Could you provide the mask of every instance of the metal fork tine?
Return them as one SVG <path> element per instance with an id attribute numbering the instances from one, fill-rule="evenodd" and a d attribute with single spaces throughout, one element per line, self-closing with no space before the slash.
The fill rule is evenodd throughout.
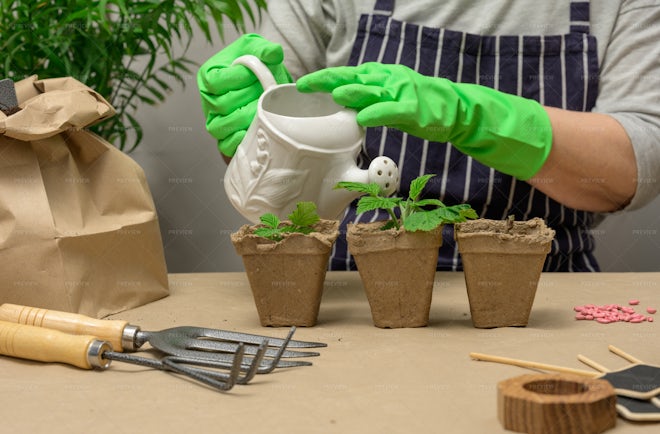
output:
<path id="1" fill-rule="evenodd" d="M 163 364 L 173 371 L 185 375 L 211 387 L 224 391 L 230 390 L 239 381 L 239 377 L 243 361 L 244 349 L 242 345 L 237 349 L 229 374 L 224 374 L 219 372 L 206 370 L 187 366 L 184 364 L 201 364 L 210 367 L 211 362 L 199 359 L 189 359 L 173 356 L 169 356 L 162 359 Z M 225 367 L 224 365 L 219 367 Z"/>
<path id="2" fill-rule="evenodd" d="M 278 352 L 275 357 L 271 360 L 270 364 L 265 367 L 258 370 L 257 372 L 260 374 L 266 374 L 272 372 L 277 366 L 287 346 L 291 340 L 296 330 L 296 326 L 292 326 L 287 336 L 284 340 L 279 348 Z"/>
<path id="3" fill-rule="evenodd" d="M 234 332 L 225 330 L 213 329 L 206 329 L 209 337 L 213 337 L 220 340 L 235 342 L 242 342 L 246 344 L 250 344 L 259 345 L 264 339 L 268 339 L 269 345 L 280 347 L 285 341 L 285 339 L 274 338 L 269 336 L 252 334 L 240 332 Z M 290 348 L 304 348 L 327 347 L 327 343 L 308 341 L 292 340 L 290 339 L 287 345 Z"/>
<path id="4" fill-rule="evenodd" d="M 229 374 L 222 374 L 218 372 L 198 369 L 182 365 L 185 363 L 195 363 L 196 359 L 190 359 L 174 356 L 168 356 L 161 359 L 154 359 L 137 356 L 130 354 L 107 351 L 103 353 L 103 357 L 110 360 L 115 360 L 156 369 L 178 373 L 186 376 L 219 390 L 226 391 L 230 390 L 236 383 L 241 371 L 241 366 L 243 362 L 243 349 L 241 346 L 236 353 L 233 363 L 229 366 L 225 363 L 215 365 L 225 369 L 230 368 Z"/>
<path id="5" fill-rule="evenodd" d="M 254 355 L 259 349 L 261 345 L 230 342 L 217 341 L 210 339 L 195 339 L 190 342 L 187 348 L 191 350 L 201 350 L 211 352 L 221 352 L 234 353 L 238 345 L 243 344 L 245 347 L 245 355 Z M 283 353 L 281 357 L 286 358 L 312 357 L 321 355 L 317 352 L 305 351 L 294 351 L 288 350 Z M 279 347 L 273 347 L 266 350 L 266 357 L 272 357 L 276 356 L 279 350 Z M 205 335 L 204 337 L 209 337 Z"/>
<path id="6" fill-rule="evenodd" d="M 260 365 L 263 358 L 266 353 L 266 349 L 268 345 L 268 341 L 264 341 L 257 352 L 251 364 L 249 369 L 244 377 L 238 380 L 239 384 L 247 384 L 257 373 Z"/>
<path id="7" fill-rule="evenodd" d="M 237 356 L 235 360 L 240 360 L 239 367 L 239 374 L 235 380 L 235 384 L 246 384 L 253 379 L 257 373 L 269 342 L 265 341 L 260 346 L 254 357 L 252 357 L 248 366 L 245 362 L 244 351 L 245 346 L 242 344 L 238 345 L 242 352 L 237 352 Z M 215 361 L 205 358 L 189 358 L 177 356 L 167 356 L 168 363 L 187 364 L 191 364 L 201 366 L 226 369 L 228 367 L 226 362 L 221 362 Z M 184 369 L 188 372 L 194 372 L 200 375 L 221 379 L 227 381 L 230 375 L 222 372 L 202 369 L 186 366 Z M 241 376 L 240 372 L 245 371 L 245 375 Z"/>

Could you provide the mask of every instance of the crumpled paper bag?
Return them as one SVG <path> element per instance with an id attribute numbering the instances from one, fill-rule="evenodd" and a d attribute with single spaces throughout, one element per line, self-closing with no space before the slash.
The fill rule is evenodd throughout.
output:
<path id="1" fill-rule="evenodd" d="M 34 76 L 16 83 L 16 92 L 20 110 L 8 116 L 0 112 L 0 280 L 0 303 L 11 303 L 80 313 L 99 318 L 147 303 L 169 295 L 167 273 L 157 214 L 143 170 L 132 158 L 84 128 L 114 115 L 114 110 L 104 98 L 73 78 L 38 79 Z"/>

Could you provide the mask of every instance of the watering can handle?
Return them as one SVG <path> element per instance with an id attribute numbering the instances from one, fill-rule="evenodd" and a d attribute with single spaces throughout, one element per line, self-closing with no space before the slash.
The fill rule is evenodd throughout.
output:
<path id="1" fill-rule="evenodd" d="M 121 320 L 101 320 L 78 314 L 5 303 L 0 306 L 0 321 L 40 327 L 57 330 L 67 333 L 79 335 L 92 335 L 100 340 L 107 341 L 118 351 L 122 351 L 122 337 L 128 322 Z"/>
<path id="2" fill-rule="evenodd" d="M 74 335 L 55 330 L 33 326 L 0 321 L 0 354 L 13 357 L 45 362 L 60 362 L 86 369 L 99 368 L 106 368 L 109 364 L 109 360 L 103 359 L 103 352 L 113 350 L 109 343 L 97 339 L 93 336 L 85 335 Z"/>
<path id="3" fill-rule="evenodd" d="M 253 55 L 244 55 L 239 57 L 232 62 L 232 65 L 242 65 L 248 68 L 256 75 L 264 90 L 266 90 L 277 85 L 278 84 L 270 70 L 268 68 L 260 59 Z"/>

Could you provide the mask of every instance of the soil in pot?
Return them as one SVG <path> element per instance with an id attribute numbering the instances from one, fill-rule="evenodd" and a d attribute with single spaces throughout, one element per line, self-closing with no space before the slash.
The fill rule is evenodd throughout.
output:
<path id="1" fill-rule="evenodd" d="M 329 257 L 334 242 L 339 234 L 338 227 L 340 222 L 331 220 L 322 220 L 314 226 L 314 232 L 309 234 L 293 233 L 285 233 L 281 241 L 273 241 L 253 234 L 255 226 L 245 225 L 230 237 L 237 252 L 242 258 L 260 320 L 261 326 L 314 326 L 317 321 Z"/>
<path id="2" fill-rule="evenodd" d="M 525 221 L 479 219 L 455 224 L 455 236 L 462 259 L 473 325 L 478 328 L 488 328 L 527 325 L 545 259 L 550 249 L 556 231 L 547 227 L 542 219 L 535 218 Z"/>
<path id="3" fill-rule="evenodd" d="M 376 327 L 387 328 L 422 327 L 428 324 L 430 308 L 438 257 L 438 250 L 442 242 L 442 226 L 432 231 L 407 232 L 403 229 L 380 230 L 384 222 L 348 224 L 347 239 L 349 250 L 354 258 L 370 305 L 373 322 Z"/>

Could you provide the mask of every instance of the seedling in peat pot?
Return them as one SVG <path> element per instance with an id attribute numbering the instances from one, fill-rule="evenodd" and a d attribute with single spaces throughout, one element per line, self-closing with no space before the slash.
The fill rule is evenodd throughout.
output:
<path id="1" fill-rule="evenodd" d="M 254 234 L 275 241 L 281 241 L 284 233 L 289 233 L 293 232 L 307 234 L 311 233 L 314 230 L 313 225 L 319 222 L 320 218 L 316 211 L 316 205 L 312 202 L 298 202 L 296 208 L 288 217 L 290 224 L 283 224 L 277 216 L 271 213 L 267 213 L 261 216 L 260 221 L 265 226 L 254 229 Z"/>
<path id="2" fill-rule="evenodd" d="M 452 224 L 478 218 L 476 211 L 468 204 L 462 204 L 447 206 L 438 199 L 420 199 L 421 193 L 430 179 L 436 175 L 428 174 L 414 179 L 410 185 L 408 198 L 404 199 L 399 197 L 386 197 L 377 183 L 339 182 L 334 188 L 343 189 L 364 194 L 358 202 L 357 212 L 361 213 L 378 209 L 386 210 L 391 217 L 383 226 L 382 230 L 404 227 L 406 231 L 430 231 L 443 224 Z"/>

